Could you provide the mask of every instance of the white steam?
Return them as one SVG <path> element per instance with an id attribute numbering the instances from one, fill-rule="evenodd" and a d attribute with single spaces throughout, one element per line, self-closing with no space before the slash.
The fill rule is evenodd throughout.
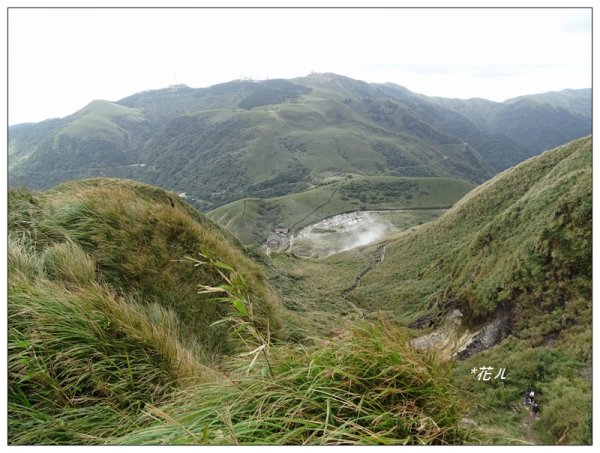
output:
<path id="1" fill-rule="evenodd" d="M 344 251 L 370 244 L 383 238 L 390 230 L 390 225 L 377 219 L 376 221 L 367 225 L 358 228 L 357 230 L 350 233 L 343 239 L 344 247 L 339 251 Z"/>
<path id="2" fill-rule="evenodd" d="M 381 219 L 376 213 L 367 211 L 359 211 L 330 217 L 303 229 L 295 235 L 294 252 L 300 255 L 316 257 L 323 257 L 370 244 L 383 238 L 395 228 L 391 224 Z"/>

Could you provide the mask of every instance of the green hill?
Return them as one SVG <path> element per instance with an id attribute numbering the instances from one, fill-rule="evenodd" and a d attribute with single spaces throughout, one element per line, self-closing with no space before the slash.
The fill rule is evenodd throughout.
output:
<path id="1" fill-rule="evenodd" d="M 373 283 L 380 295 L 392 285 L 403 286 L 402 298 L 408 305 L 418 300 L 425 305 L 436 298 L 423 293 L 411 294 L 409 288 L 410 277 L 422 281 L 436 282 L 435 287 L 444 289 L 445 297 L 455 296 L 457 305 L 483 317 L 494 311 L 502 300 L 513 298 L 510 282 L 515 282 L 516 262 L 524 261 L 522 253 L 536 254 L 542 245 L 539 241 L 550 242 L 552 246 L 573 246 L 558 240 L 550 241 L 545 236 L 566 212 L 570 223 L 576 220 L 583 223 L 568 227 L 587 228 L 591 196 L 591 177 L 590 138 L 545 153 L 501 174 L 472 191 L 437 221 L 413 231 L 403 239 L 389 245 L 385 263 L 372 273 L 366 283 L 378 274 L 386 276 L 384 284 Z M 406 256 L 418 256 L 420 261 L 396 266 L 395 260 L 405 261 Z M 589 252 L 584 241 L 575 249 Z M 388 279 L 389 275 L 402 276 L 401 280 Z M 570 214 L 572 210 L 584 210 L 579 214 Z M 382 300 L 393 299 L 386 296 Z M 427 252 L 423 252 L 425 243 Z M 575 264 L 570 261 L 564 264 Z M 552 262 L 556 265 L 556 257 Z"/>
<path id="2" fill-rule="evenodd" d="M 243 273 L 250 296 L 256 299 L 255 309 L 257 326 L 277 336 L 280 327 L 279 302 L 267 285 L 260 269 L 248 258 L 235 238 L 180 201 L 177 196 L 137 182 L 103 179 L 93 179 L 61 185 L 45 193 L 34 193 L 19 189 L 9 191 L 9 300 L 9 437 L 16 443 L 40 442 L 46 429 L 52 430 L 45 439 L 49 444 L 85 441 L 85 429 L 74 439 L 70 433 L 78 431 L 77 418 L 98 417 L 100 430 L 110 423 L 114 432 L 119 430 L 120 413 L 138 412 L 146 404 L 155 403 L 183 382 L 199 382 L 214 379 L 218 374 L 213 368 L 223 355 L 237 348 L 225 327 L 208 327 L 228 313 L 224 305 L 209 300 L 212 296 L 198 293 L 198 284 L 215 286 L 224 283 L 218 273 L 185 260 L 185 256 L 197 257 L 200 250 L 230 264 Z"/>
<path id="3" fill-rule="evenodd" d="M 490 339 L 482 336 L 458 357 L 466 358 L 499 342 L 498 346 L 473 357 L 460 366 L 457 375 L 468 391 L 482 392 L 483 404 L 494 409 L 494 415 L 481 410 L 476 413 L 484 425 L 506 427 L 515 437 L 523 437 L 513 411 L 525 388 L 535 387 L 547 409 L 536 426 L 540 442 L 590 443 L 591 383 L 588 372 L 591 368 L 592 247 L 592 189 L 591 138 L 585 138 L 545 153 L 504 172 L 472 191 L 455 206 L 434 222 L 414 229 L 403 237 L 387 244 L 384 260 L 363 278 L 362 284 L 348 296 L 358 307 L 369 311 L 382 310 L 387 318 L 394 318 L 402 323 L 434 329 L 440 339 L 447 334 L 447 315 L 457 308 L 462 314 L 461 327 L 450 335 L 460 344 L 459 337 L 477 332 L 495 332 Z M 467 377 L 470 367 L 479 367 L 483 363 L 510 368 L 511 380 L 500 388 L 496 385 L 474 389 L 474 380 Z M 568 399 L 572 397 L 579 402 L 574 406 Z M 560 413 L 569 413 L 569 419 L 562 418 Z"/>
<path id="4" fill-rule="evenodd" d="M 382 176 L 368 177 L 333 178 L 325 183 L 306 192 L 268 199 L 243 199 L 210 211 L 207 216 L 233 233 L 245 244 L 261 245 L 276 227 L 283 227 L 295 232 L 310 224 L 341 213 L 372 209 L 390 210 L 405 209 L 409 210 L 438 209 L 447 209 L 474 187 L 470 183 L 456 179 L 446 178 L 421 178 Z"/>
<path id="5" fill-rule="evenodd" d="M 196 90 L 182 85 L 132 95 L 116 102 L 95 101 L 69 117 L 36 124 L 15 125 L 9 128 L 9 184 L 44 189 L 66 180 L 103 176 L 134 179 L 186 194 L 190 203 L 204 212 L 243 198 L 269 198 L 302 192 L 332 176 L 348 174 L 372 176 L 452 177 L 479 184 L 497 172 L 540 152 L 550 143 L 556 144 L 590 132 L 589 117 L 580 114 L 585 105 L 585 95 L 575 102 L 528 99 L 526 110 L 516 104 L 457 102 L 418 95 L 392 84 L 370 84 L 327 72 L 289 80 L 234 81 Z M 512 117 L 519 118 L 518 124 L 510 123 Z"/>
<path id="6" fill-rule="evenodd" d="M 66 183 L 43 193 L 14 188 L 9 192 L 8 285 L 8 436 L 10 444 L 239 445 L 562 444 L 591 444 L 591 299 L 591 171 L 591 141 L 588 137 L 534 157 L 472 190 L 437 220 L 381 240 L 378 244 L 319 259 L 302 259 L 277 252 L 268 257 L 253 248 L 246 249 L 234 235 L 190 207 L 177 195 L 137 182 L 112 179 L 93 179 Z M 471 187 L 455 178 L 357 177 L 328 180 L 311 192 L 284 197 L 277 214 L 301 225 L 292 215 L 340 196 L 336 210 L 357 198 L 364 203 L 413 203 L 415 208 L 459 197 Z M 534 419 L 523 404 L 523 392 L 534 387 L 542 412 Z M 506 379 L 478 380 L 473 372 L 485 367 L 506 371 Z"/>
<path id="7" fill-rule="evenodd" d="M 549 92 L 538 94 L 518 97 L 510 99 L 504 102 L 506 104 L 513 104 L 525 99 L 529 99 L 537 102 L 541 104 L 547 104 L 556 107 L 562 108 L 576 114 L 589 118 L 591 117 L 591 89 L 566 89 L 556 92 Z"/>
<path id="8" fill-rule="evenodd" d="M 529 157 L 591 133 L 591 89 L 566 90 L 523 96 L 497 103 L 480 99 L 461 100 L 455 99 L 430 98 L 437 104 L 453 110 L 473 122 L 477 127 L 499 139 L 506 138 L 521 145 L 521 152 Z M 515 160 L 519 155 L 514 155 L 501 169 L 514 165 L 522 160 Z M 509 153 L 514 152 L 515 147 L 508 147 Z"/>
<path id="9" fill-rule="evenodd" d="M 15 177 L 17 184 L 24 183 L 33 188 L 47 188 L 64 181 L 94 176 L 128 176 L 141 170 L 138 148 L 152 129 L 151 124 L 139 110 L 128 108 L 108 101 L 96 100 L 69 117 L 42 123 L 44 132 L 37 131 L 37 125 L 26 125 L 17 129 L 16 140 L 11 139 L 9 163 L 9 179 Z M 17 176 L 24 173 L 30 174 L 30 182 Z"/>

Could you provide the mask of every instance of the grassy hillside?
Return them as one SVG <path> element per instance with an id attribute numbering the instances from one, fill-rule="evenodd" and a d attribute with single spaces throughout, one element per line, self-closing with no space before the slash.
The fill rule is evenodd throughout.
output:
<path id="1" fill-rule="evenodd" d="M 588 118 L 591 117 L 591 89 L 567 89 L 556 92 L 549 92 L 513 98 L 503 102 L 506 104 L 512 104 L 527 99 L 533 100 L 541 104 L 548 104 L 555 107 L 559 107 Z"/>
<path id="2" fill-rule="evenodd" d="M 296 231 L 307 225 L 340 213 L 370 209 L 441 209 L 448 208 L 468 192 L 474 186 L 461 180 L 446 178 L 417 178 L 385 176 L 370 177 L 332 178 L 307 192 L 269 199 L 244 199 L 221 207 L 208 213 L 208 217 L 233 233 L 245 244 L 262 244 L 275 227 L 284 227 Z"/>
<path id="3" fill-rule="evenodd" d="M 35 124 L 28 123 L 15 125 L 9 128 L 10 139 L 8 145 L 8 160 L 9 165 L 8 170 L 9 172 L 18 167 L 19 163 L 26 160 L 39 146 L 43 146 L 46 140 L 50 137 L 65 123 L 65 119 L 51 119 Z"/>
<path id="4" fill-rule="evenodd" d="M 152 165 L 158 173 L 149 176 L 151 182 L 190 194 L 198 207 L 204 209 L 247 197 L 269 198 L 302 191 L 334 175 L 343 174 L 374 175 L 387 173 L 399 176 L 452 176 L 471 181 L 482 181 L 491 175 L 491 170 L 471 147 L 434 129 L 398 105 L 382 107 L 383 101 L 355 101 L 351 106 L 336 92 L 311 85 L 307 79 L 311 91 L 295 100 L 256 106 L 250 109 L 226 108 L 203 110 L 173 119 L 163 124 L 161 134 L 149 142 L 143 151 L 141 160 Z"/>
<path id="5" fill-rule="evenodd" d="M 235 236 L 186 205 L 178 196 L 134 181 L 96 179 L 67 183 L 43 193 L 12 189 L 9 194 L 8 415 L 10 444 L 161 444 L 242 445 L 308 444 L 312 445 L 463 444 L 591 444 L 591 138 L 585 138 L 535 157 L 474 189 L 438 219 L 376 244 L 315 261 L 274 253 L 269 258 L 253 248 L 245 249 Z M 383 176 L 374 178 L 333 179 L 314 189 L 325 202 L 339 195 L 339 201 L 429 203 L 451 195 L 451 180 Z M 456 361 L 443 361 L 413 347 L 414 336 L 437 332 L 449 310 L 461 310 L 460 333 L 476 330 L 503 315 L 507 334 L 498 344 Z M 535 387 L 542 410 L 538 418 L 531 418 L 522 402 L 523 391 Z M 506 370 L 506 380 L 478 381 L 470 371 L 485 366 Z M 287 203 L 288 216 L 314 201 L 310 198 Z M 411 331 L 401 324 L 427 326 Z M 200 283 L 214 293 L 198 293 Z M 182 259 L 189 254 L 203 263 Z M 211 299 L 225 293 L 222 303 Z"/>
<path id="6" fill-rule="evenodd" d="M 414 93 L 400 86 L 388 83 L 389 84 L 378 85 L 385 93 L 405 104 L 420 117 L 436 128 L 443 130 L 471 145 L 478 150 L 485 161 L 497 172 L 502 171 L 524 160 L 532 155 L 530 150 L 521 143 L 508 136 L 492 129 L 488 129 L 487 120 L 500 105 L 491 101 L 479 100 L 472 100 L 464 101 L 432 98 Z"/>
<path id="7" fill-rule="evenodd" d="M 500 139 L 505 138 L 518 143 L 526 150 L 524 156 L 530 157 L 575 139 L 591 134 L 591 89 L 567 90 L 522 96 L 499 103 L 478 99 L 461 100 L 455 99 L 429 98 L 437 104 L 446 107 L 466 117 L 482 130 Z M 511 162 L 503 168 L 514 165 L 522 160 L 516 160 L 511 156 Z M 514 149 L 509 149 L 508 154 L 514 153 Z"/>
<path id="8" fill-rule="evenodd" d="M 10 132 L 12 153 L 9 157 L 9 177 L 12 185 L 24 184 L 33 188 L 47 188 L 67 180 L 74 180 L 93 176 L 138 177 L 152 170 L 140 164 L 138 148 L 143 145 L 152 133 L 151 122 L 138 110 L 129 108 L 107 101 L 95 100 L 69 117 L 42 123 L 44 133 L 37 130 L 36 125 L 25 125 L 16 135 Z M 29 180 L 19 175 L 29 174 Z"/>
<path id="9" fill-rule="evenodd" d="M 135 415 L 147 404 L 155 404 L 182 383 L 210 380 L 219 374 L 210 367 L 218 363 L 222 355 L 238 348 L 225 327 L 208 327 L 227 314 L 227 306 L 211 301 L 211 295 L 198 294 L 198 284 L 215 286 L 224 283 L 221 276 L 209 268 L 197 267 L 183 257 L 196 255 L 201 250 L 229 263 L 244 274 L 250 295 L 254 300 L 257 325 L 276 336 L 280 325 L 279 303 L 266 284 L 261 270 L 247 258 L 239 244 L 233 237 L 181 202 L 177 196 L 139 183 L 116 180 L 96 179 L 64 184 L 44 194 L 15 190 L 9 192 L 9 414 L 9 436 L 12 442 L 80 443 L 121 430 L 120 418 Z"/>
<path id="10" fill-rule="evenodd" d="M 529 385 L 537 388 L 547 409 L 533 428 L 539 433 L 539 442 L 556 443 L 590 443 L 591 351 L 592 181 L 591 138 L 585 138 L 545 153 L 501 174 L 474 190 L 436 221 L 415 229 L 401 238 L 388 244 L 385 260 L 365 276 L 362 284 L 348 297 L 363 310 L 382 310 L 387 317 L 409 324 L 428 314 L 444 313 L 449 308 L 460 308 L 466 326 L 481 326 L 501 313 L 509 313 L 508 338 L 486 354 L 469 359 L 458 371 L 459 379 L 469 391 L 481 392 L 483 408 L 476 413 L 484 425 L 500 427 L 509 426 L 515 436 L 524 436 L 518 425 L 520 395 Z M 503 385 L 474 388 L 478 384 L 468 375 L 470 368 L 484 363 L 509 368 L 512 379 Z M 568 400 L 575 395 L 578 402 L 575 408 Z M 560 412 L 570 413 L 569 420 L 561 419 Z M 483 414 L 488 407 L 492 413 Z"/>
<path id="11" fill-rule="evenodd" d="M 189 445 L 193 444 L 228 445 L 446 445 L 474 443 L 480 440 L 474 431 L 459 427 L 463 405 L 449 379 L 448 370 L 429 357 L 414 352 L 405 333 L 386 326 L 379 328 L 363 326 L 346 333 L 341 340 L 321 341 L 317 346 L 302 349 L 278 348 L 273 357 L 275 376 L 272 380 L 254 377 L 236 380 L 236 386 L 200 386 L 189 389 L 155 412 L 155 419 L 147 426 L 108 442 L 128 445 L 151 444 Z"/>
<path id="12" fill-rule="evenodd" d="M 521 98 L 505 103 L 477 100 L 463 101 L 422 96 L 394 84 L 371 84 L 326 72 L 290 80 L 234 81 L 206 88 L 194 89 L 183 85 L 134 94 L 117 102 L 95 100 L 69 117 L 36 124 L 17 125 L 9 128 L 9 184 L 45 189 L 63 181 L 96 176 L 135 179 L 188 195 L 188 202 L 204 212 L 243 198 L 271 198 L 304 191 L 332 176 L 352 174 L 365 176 L 452 177 L 479 184 L 496 173 L 548 148 L 590 133 L 589 91 L 573 90 Z"/>
<path id="13" fill-rule="evenodd" d="M 436 292 L 430 288 L 449 289 L 462 307 L 468 308 L 476 315 L 484 316 L 494 311 L 502 300 L 511 298 L 517 263 L 541 261 L 538 266 L 548 265 L 543 255 L 531 260 L 540 254 L 555 252 L 556 247 L 572 246 L 580 253 L 589 253 L 588 242 L 577 243 L 569 236 L 563 239 L 561 232 L 553 232 L 566 221 L 569 228 L 582 232 L 589 227 L 591 203 L 591 150 L 589 138 L 541 155 L 505 172 L 471 192 L 436 222 L 422 227 L 396 243 L 390 244 L 386 262 L 370 275 L 369 279 L 386 275 L 380 280 L 373 280 L 373 287 L 377 290 L 381 300 L 391 300 L 392 286 L 402 287 L 401 299 L 412 306 L 419 299 L 423 305 L 435 299 Z M 572 257 L 565 257 L 565 266 L 586 266 L 590 264 L 589 256 L 584 256 L 580 264 Z M 434 285 L 424 285 L 430 293 L 410 292 L 423 284 L 426 279 Z M 568 275 L 587 275 L 577 271 L 589 271 L 588 267 L 574 269 Z M 408 260 L 411 265 L 403 264 L 408 256 L 418 258 L 418 262 Z M 556 257 L 550 262 L 558 266 Z M 388 279 L 389 274 L 400 278 Z M 408 284 L 414 279 L 415 288 Z M 532 255 L 525 260 L 523 254 Z"/>

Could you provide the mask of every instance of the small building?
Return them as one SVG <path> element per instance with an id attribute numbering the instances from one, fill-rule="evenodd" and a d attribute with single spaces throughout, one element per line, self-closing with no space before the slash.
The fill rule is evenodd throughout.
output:
<path id="1" fill-rule="evenodd" d="M 283 236 L 287 236 L 289 230 L 288 228 L 278 227 L 279 228 L 275 228 L 275 230 L 274 230 L 277 235 Z"/>
<path id="2" fill-rule="evenodd" d="M 271 250 L 275 250 L 282 246 L 282 240 L 279 236 L 275 235 L 272 235 L 267 238 L 266 245 L 267 249 Z"/>

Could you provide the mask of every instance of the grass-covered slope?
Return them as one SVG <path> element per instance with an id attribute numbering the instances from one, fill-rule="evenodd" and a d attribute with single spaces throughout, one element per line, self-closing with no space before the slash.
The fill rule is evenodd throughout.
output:
<path id="1" fill-rule="evenodd" d="M 590 89 L 566 89 L 561 91 L 522 96 L 499 103 L 480 99 L 461 100 L 457 99 L 429 98 L 432 103 L 448 108 L 456 114 L 462 115 L 483 131 L 495 137 L 492 144 L 507 143 L 506 140 L 518 143 L 519 147 L 502 150 L 493 146 L 496 156 L 488 156 L 484 148 L 481 153 L 488 159 L 495 160 L 500 166 L 492 165 L 496 168 L 503 169 L 516 164 L 524 159 L 591 133 L 592 99 Z M 466 139 L 471 143 L 477 148 L 476 142 Z"/>
<path id="2" fill-rule="evenodd" d="M 455 370 L 456 378 L 466 393 L 476 394 L 482 405 L 471 415 L 499 443 L 505 443 L 511 438 L 516 442 L 575 444 L 591 444 L 592 212 L 592 146 L 589 137 L 547 152 L 503 173 L 471 192 L 453 208 L 431 224 L 425 225 L 388 244 L 384 261 L 365 276 L 361 285 L 349 296 L 356 305 L 367 310 L 384 310 L 388 316 L 405 323 L 412 323 L 426 314 L 444 313 L 447 308 L 460 308 L 465 326 L 475 329 L 501 314 L 509 316 L 505 334 L 509 336 L 491 349 L 468 359 Z M 506 382 L 477 382 L 469 370 L 482 366 L 505 367 L 509 377 Z M 522 405 L 522 394 L 528 388 L 536 388 L 541 409 L 539 420 L 530 419 Z"/>
<path id="3" fill-rule="evenodd" d="M 373 177 L 332 178 L 327 183 L 301 193 L 268 199 L 243 199 L 210 211 L 207 216 L 233 233 L 245 244 L 262 244 L 275 227 L 284 227 L 296 232 L 307 225 L 337 214 L 359 210 L 378 209 L 386 210 L 399 209 L 444 209 L 451 206 L 474 187 L 471 184 L 461 180 L 451 178 L 374 176 Z"/>
<path id="4" fill-rule="evenodd" d="M 247 197 L 271 198 L 304 191 L 312 184 L 318 184 L 328 177 L 341 174 L 374 175 L 455 177 L 469 181 L 481 182 L 491 176 L 492 171 L 471 146 L 438 131 L 392 100 L 388 106 L 382 93 L 370 93 L 373 99 L 354 98 L 353 104 L 344 103 L 343 92 L 322 88 L 314 78 L 309 78 L 297 86 L 311 89 L 292 101 L 281 101 L 244 108 L 235 105 L 211 110 L 200 104 L 186 115 L 168 119 L 157 126 L 158 133 L 141 149 L 140 160 L 152 165 L 155 173 L 146 173 L 147 181 L 188 194 L 199 208 L 206 210 Z M 268 85 L 269 81 L 255 85 Z"/>
<path id="5" fill-rule="evenodd" d="M 9 442 L 14 443 L 94 443 L 104 436 L 121 433 L 146 404 L 156 404 L 181 384 L 215 379 L 217 373 L 211 368 L 236 347 L 225 328 L 209 325 L 227 315 L 227 308 L 206 294 L 198 294 L 198 284 L 217 286 L 225 283 L 217 272 L 184 260 L 186 255 L 197 257 L 199 250 L 231 265 L 244 276 L 254 305 L 257 327 L 276 335 L 279 328 L 278 301 L 268 288 L 261 270 L 245 254 L 235 238 L 183 203 L 176 195 L 137 182 L 118 180 L 96 179 L 64 184 L 44 193 L 32 193 L 21 189 L 9 191 L 9 297 L 8 301 L 9 393 Z"/>
<path id="6" fill-rule="evenodd" d="M 46 189 L 64 181 L 96 176 L 131 177 L 137 178 L 146 171 L 140 164 L 138 150 L 152 133 L 152 125 L 143 113 L 136 109 L 132 109 L 107 101 L 95 100 L 73 114 L 65 118 L 11 128 L 10 134 L 9 176 L 10 184 L 16 186 L 22 184 L 32 188 Z"/>
<path id="7" fill-rule="evenodd" d="M 364 176 L 453 177 L 480 184 L 495 174 L 547 148 L 590 133 L 589 91 L 555 93 L 503 103 L 479 100 L 465 101 L 424 97 L 394 84 L 372 84 L 325 72 L 291 80 L 235 81 L 198 89 L 182 86 L 138 93 L 116 102 L 96 100 L 69 117 L 35 124 L 16 125 L 9 128 L 9 184 L 44 189 L 63 181 L 98 176 L 135 179 L 188 195 L 188 201 L 201 210 L 207 211 L 236 200 L 249 197 L 270 198 L 300 192 L 332 175 L 355 174 Z"/>
<path id="8" fill-rule="evenodd" d="M 584 91 L 572 99 L 561 92 L 510 103 L 500 103 L 429 98 L 392 84 L 372 84 L 325 72 L 291 80 L 235 81 L 198 89 L 182 86 L 138 93 L 116 102 L 96 100 L 69 117 L 40 123 L 11 126 L 9 130 L 9 184 L 44 189 L 66 180 L 100 176 L 134 179 L 188 195 L 191 204 L 204 211 L 247 197 L 271 198 L 301 192 L 333 175 L 352 174 L 367 176 L 388 175 L 410 177 L 451 177 L 478 183 L 544 149 L 590 133 L 589 117 L 584 114 L 589 93 Z"/>
<path id="9" fill-rule="evenodd" d="M 378 328 L 370 326 L 356 327 L 333 341 L 321 340 L 317 346 L 300 349 L 280 347 L 272 354 L 274 377 L 270 379 L 254 376 L 236 379 L 235 385 L 199 385 L 179 394 L 169 403 L 150 413 L 154 418 L 149 425 L 118 438 L 109 439 L 110 443 L 130 445 L 148 444 L 267 445 L 446 445 L 474 443 L 479 440 L 476 432 L 459 427 L 465 404 L 450 381 L 449 368 L 439 364 L 433 357 L 414 352 L 407 334 L 385 325 Z"/>
<path id="10" fill-rule="evenodd" d="M 356 294 L 356 300 L 385 309 L 382 300 L 391 308 L 406 310 L 415 314 L 423 311 L 429 304 L 450 302 L 465 310 L 474 319 L 490 315 L 504 302 L 516 308 L 528 300 L 525 308 L 543 312 L 569 301 L 590 296 L 591 266 L 591 138 L 586 138 L 545 153 L 501 174 L 471 192 L 438 220 L 420 228 L 388 246 L 385 262 L 369 274 Z M 526 323 L 530 316 L 523 316 L 521 323 Z"/>

